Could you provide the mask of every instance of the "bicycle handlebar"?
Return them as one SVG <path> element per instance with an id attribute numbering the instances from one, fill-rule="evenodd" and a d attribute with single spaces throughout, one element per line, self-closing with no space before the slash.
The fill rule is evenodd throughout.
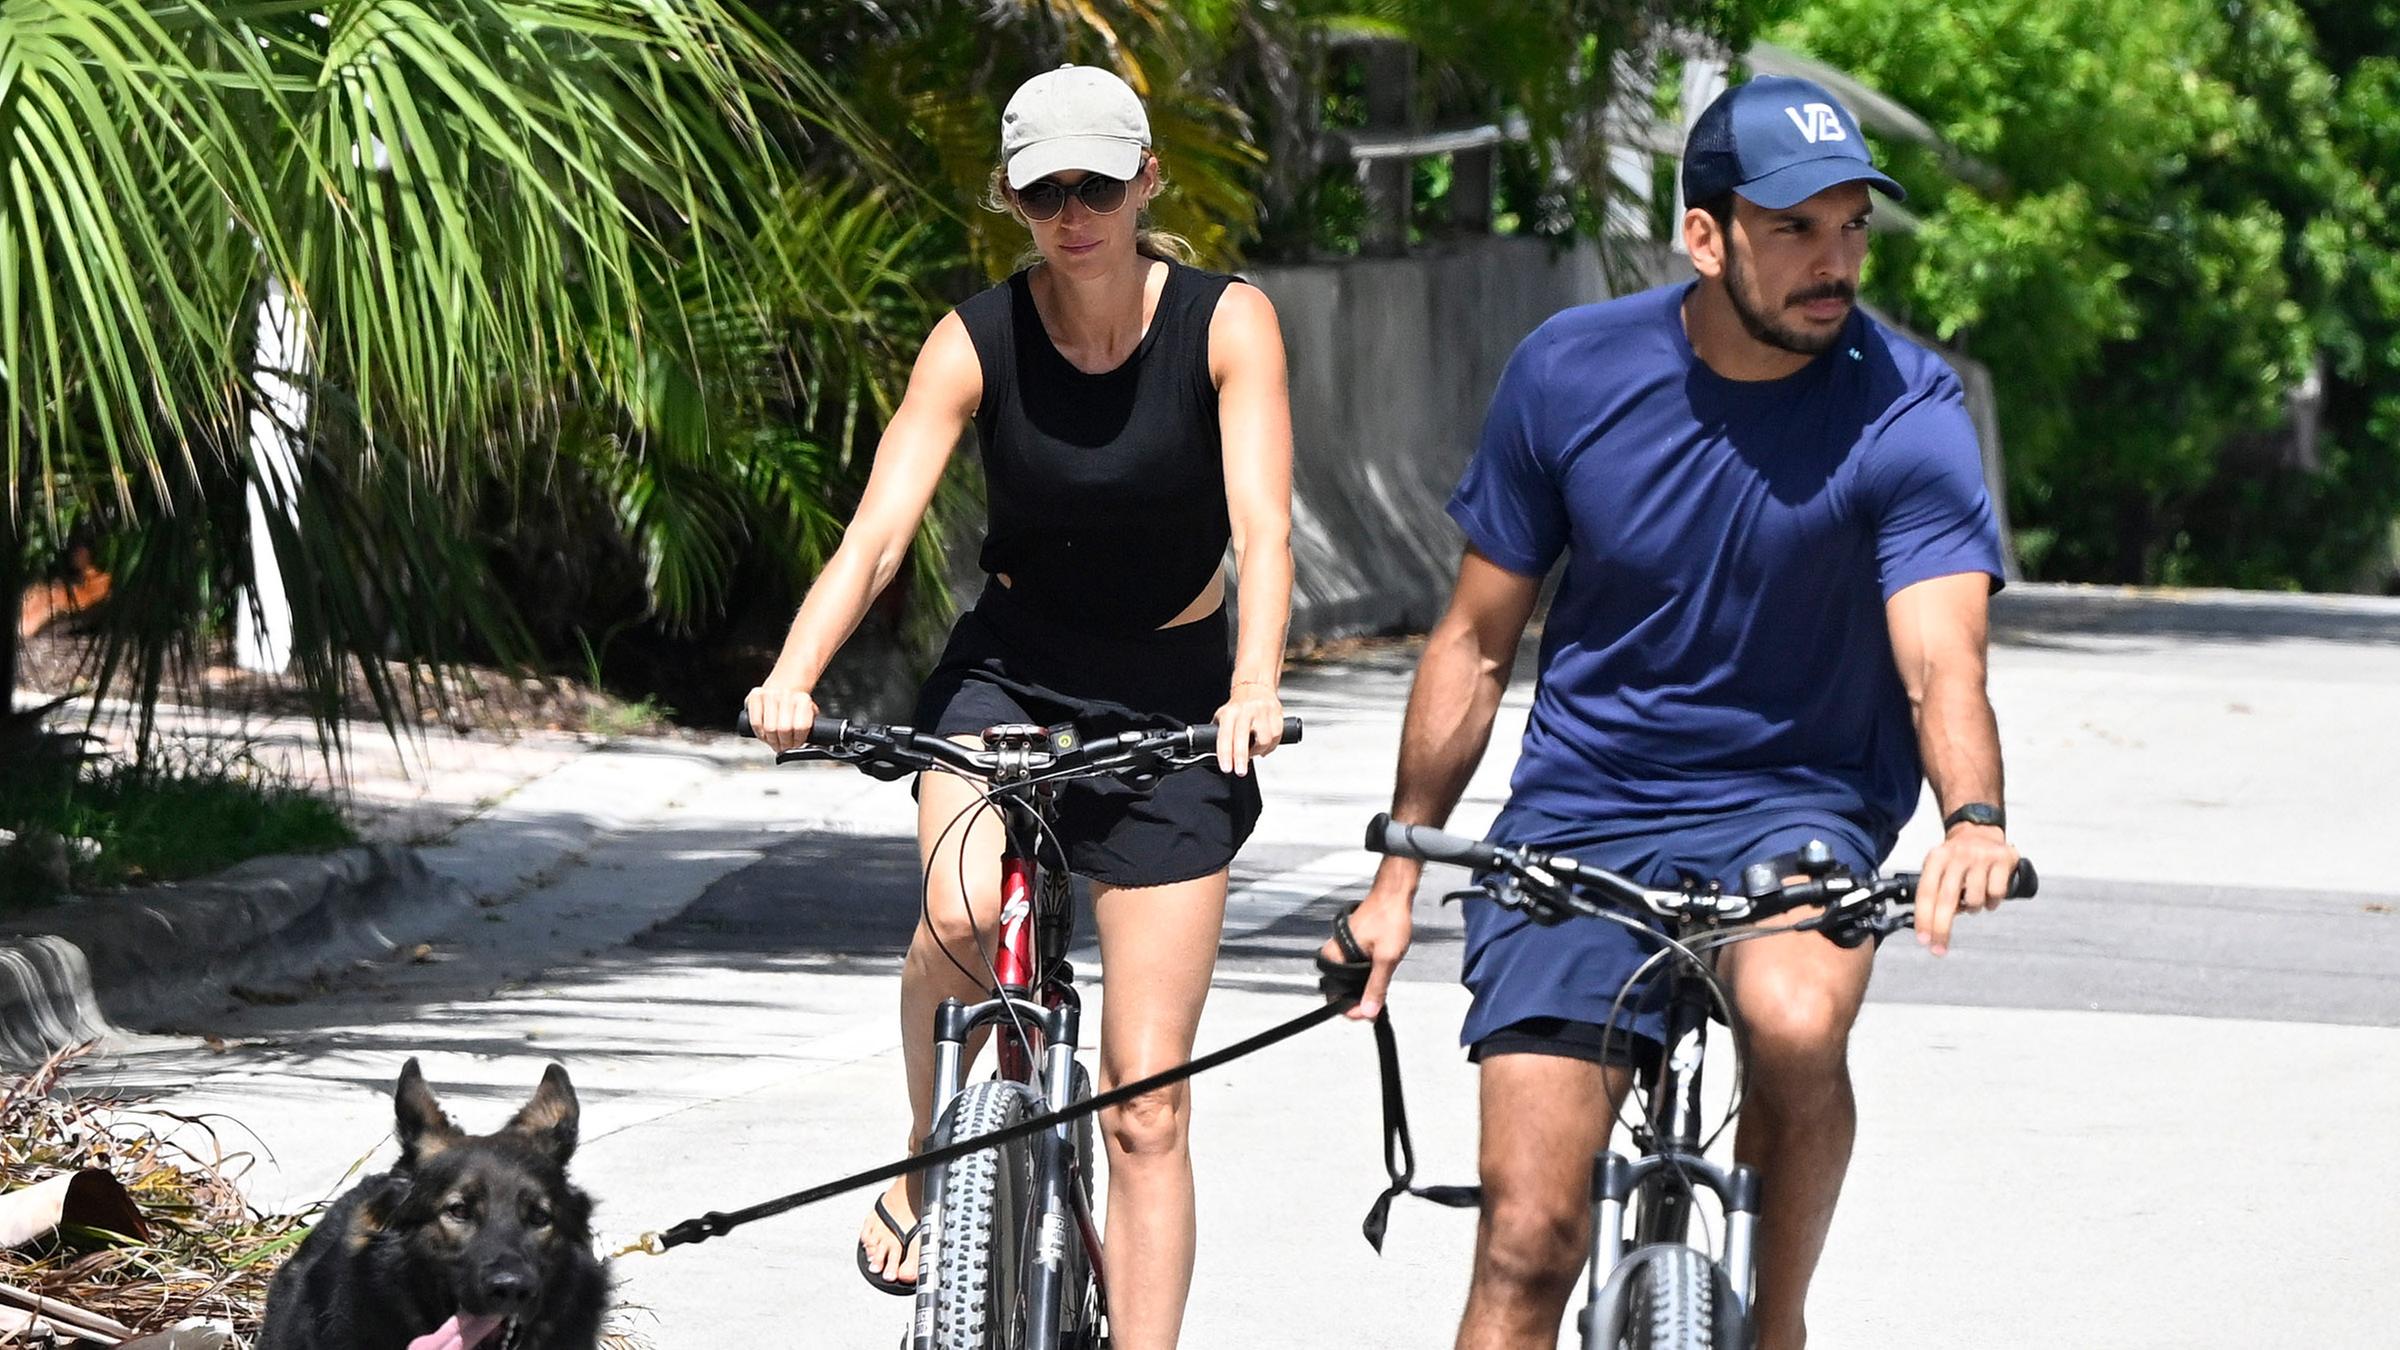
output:
<path id="1" fill-rule="evenodd" d="M 1803 922 L 1803 927 L 1822 928 L 1837 940 L 1862 940 L 1867 932 L 1888 933 L 1913 922 L 1915 891 L 1921 874 L 1908 872 L 1861 878 L 1839 868 L 1744 895 L 1694 885 L 1671 890 L 1649 889 L 1617 874 L 1564 855 L 1453 835 L 1433 827 L 1401 823 L 1380 812 L 1368 825 L 1365 847 L 1374 852 L 1463 866 L 1504 879 L 1485 884 L 1496 900 L 1553 921 L 1571 914 L 1597 914 L 1601 908 L 1584 893 L 1591 891 L 1670 920 L 1740 923 L 1764 919 L 1794 908 L 1825 904 L 1826 914 Z M 2030 860 L 2019 859 L 2005 899 L 2031 898 L 2038 892 L 2039 876 Z"/>
<path id="2" fill-rule="evenodd" d="M 1018 775 L 1077 776 L 1214 755 L 1220 731 L 1214 723 L 1167 730 L 1131 731 L 1084 740 L 1070 728 L 1052 730 L 1039 746 L 1011 749 L 974 747 L 905 726 L 877 724 L 818 715 L 806 735 L 806 750 L 779 753 L 778 759 L 829 757 L 851 761 L 872 775 L 892 777 L 942 766 L 981 777 L 1005 770 Z M 1301 718 L 1284 718 L 1282 742 L 1298 743 L 1304 734 Z M 737 716 L 736 729 L 744 737 L 756 736 L 746 709 Z"/>

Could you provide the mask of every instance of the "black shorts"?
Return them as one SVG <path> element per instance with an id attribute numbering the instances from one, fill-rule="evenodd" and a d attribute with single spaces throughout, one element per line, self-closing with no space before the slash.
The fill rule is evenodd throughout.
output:
<path id="1" fill-rule="evenodd" d="M 1034 613 L 995 582 L 957 622 L 941 657 L 920 691 L 913 725 L 943 736 L 972 735 L 997 724 L 1074 724 L 1088 736 L 1209 723 L 1229 696 L 1232 667 L 1230 624 L 1222 607 L 1208 618 L 1170 628 L 1119 636 L 1086 632 Z M 1255 762 L 1248 776 L 1234 778 L 1207 764 L 1168 774 L 1147 790 L 1104 779 L 1077 780 L 1062 786 L 1056 797 L 1057 818 L 1069 870 L 1103 884 L 1134 887 L 1170 884 L 1206 876 L 1226 868 L 1255 826 L 1261 807 Z"/>
<path id="2" fill-rule="evenodd" d="M 1494 1056 L 1513 1054 L 1544 1054 L 1633 1070 L 1647 1079 L 1654 1075 L 1664 1055 L 1659 1041 L 1640 1033 L 1606 1027 L 1602 1024 L 1556 1017 L 1532 1017 L 1516 1021 L 1474 1042 L 1469 1049 L 1470 1061 L 1480 1064 Z"/>

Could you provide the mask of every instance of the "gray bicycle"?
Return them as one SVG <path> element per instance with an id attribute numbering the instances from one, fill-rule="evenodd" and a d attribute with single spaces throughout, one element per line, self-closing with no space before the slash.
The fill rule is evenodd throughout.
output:
<path id="1" fill-rule="evenodd" d="M 1593 1221 L 1586 1303 L 1577 1320 L 1584 1350 L 1748 1350 L 1756 1344 L 1751 1320 L 1760 1183 L 1755 1167 L 1719 1167 L 1706 1156 L 1740 1111 L 1745 1073 L 1738 1019 L 1715 969 L 1715 955 L 1727 945 L 1779 932 L 1814 931 L 1849 948 L 1912 926 L 1917 873 L 1859 877 L 1839 865 L 1823 842 L 1746 867 L 1738 894 L 1707 884 L 1655 890 L 1568 856 L 1403 824 L 1379 814 L 1368 829 L 1367 847 L 1377 852 L 1469 867 L 1479 874 L 1475 892 L 1544 924 L 1579 918 L 1627 925 L 1658 947 L 1619 992 L 1609 1025 L 1643 992 L 1653 989 L 1666 1014 L 1665 1051 L 1654 1074 L 1634 1082 L 1630 1130 L 1637 1156 L 1606 1150 L 1594 1163 L 1591 1197 Z M 1716 1130 L 1704 1133 L 1700 1085 L 1711 1020 L 1734 1029 L 1735 1086 L 1731 1105 Z M 1712 1195 L 1724 1220 L 1721 1246 L 1692 1233 L 1702 1191 Z M 2020 862 L 2007 896 L 2034 896 L 2039 882 L 2030 862 Z M 1812 905 L 1823 910 L 1788 926 L 1761 928 L 1761 920 Z M 1663 920 L 1665 933 L 1639 920 L 1637 913 Z"/>

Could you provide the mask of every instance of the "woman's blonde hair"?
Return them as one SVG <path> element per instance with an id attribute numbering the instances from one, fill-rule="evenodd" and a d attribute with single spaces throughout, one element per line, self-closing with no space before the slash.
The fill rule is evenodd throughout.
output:
<path id="1" fill-rule="evenodd" d="M 1197 250 L 1187 238 L 1178 234 L 1137 224 L 1135 243 L 1137 252 L 1148 257 L 1191 265 L 1197 259 Z M 994 166 L 981 205 L 988 211 L 1018 217 L 1006 190 L 1003 166 Z M 1163 165 L 1154 152 L 1145 151 L 1144 163 L 1154 171 L 1157 190 L 1152 200 L 1165 192 L 1168 182 Z M 1022 270 L 1043 260 L 1039 248 L 1030 244 L 1013 261 L 1011 271 Z M 1146 221 L 1148 213 L 1146 206 L 1141 214 Z"/>

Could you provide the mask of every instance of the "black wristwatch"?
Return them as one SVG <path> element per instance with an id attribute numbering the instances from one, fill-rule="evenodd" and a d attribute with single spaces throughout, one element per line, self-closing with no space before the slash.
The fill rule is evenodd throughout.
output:
<path id="1" fill-rule="evenodd" d="M 1961 824 L 1970 824 L 2005 829 L 2005 812 L 2001 806 L 1982 802 L 1973 802 L 1962 805 L 1943 818 L 1944 832 Z"/>

